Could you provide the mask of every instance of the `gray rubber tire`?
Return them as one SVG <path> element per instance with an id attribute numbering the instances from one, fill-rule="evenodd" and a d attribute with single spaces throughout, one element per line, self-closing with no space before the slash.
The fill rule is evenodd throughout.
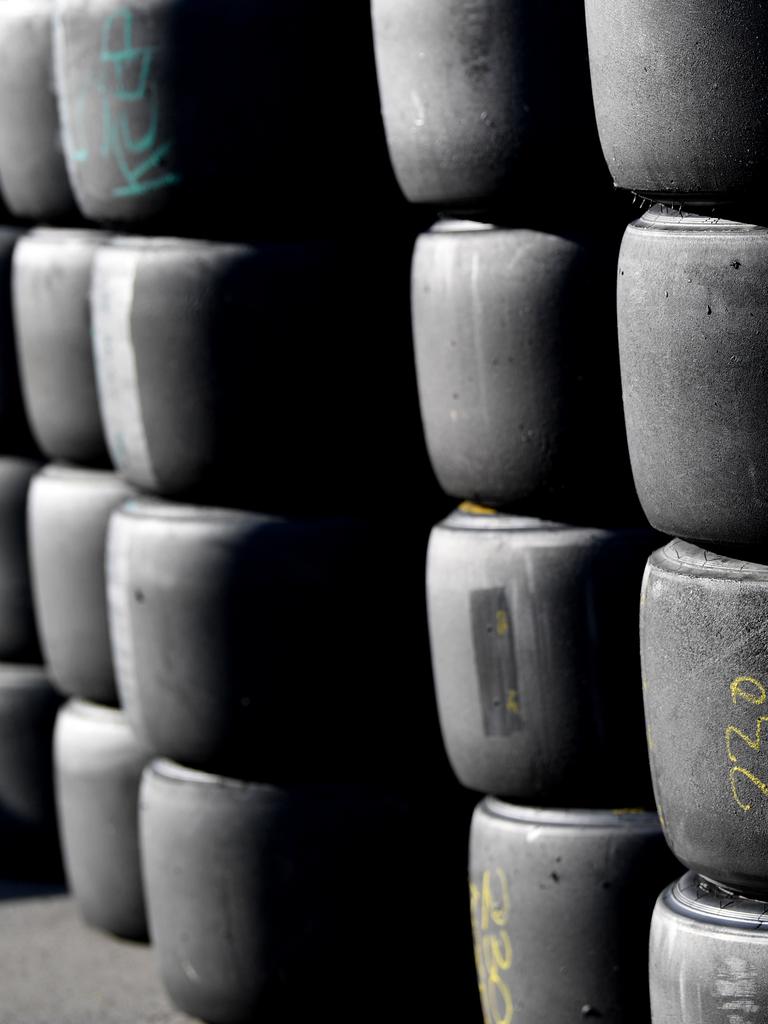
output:
<path id="1" fill-rule="evenodd" d="M 263 0 L 256 5 L 235 0 L 185 0 L 142 0 L 127 7 L 122 0 L 57 0 L 55 22 L 55 74 L 68 172 L 80 210 L 90 219 L 134 229 L 170 231 L 215 238 L 295 236 L 300 224 L 359 223 L 360 209 L 393 209 L 397 198 L 378 109 L 369 12 L 366 4 L 321 10 L 313 0 Z M 243 111 L 238 97 L 248 96 L 248 112 Z"/>
<path id="2" fill-rule="evenodd" d="M 392 482 L 428 515 L 438 489 L 429 470 L 419 419 L 411 342 L 408 291 L 410 241 L 396 240 L 381 233 L 364 252 L 338 241 L 252 245 L 193 240 L 120 238 L 98 251 L 93 269 L 94 346 L 100 403 L 112 460 L 122 475 L 136 485 L 168 498 L 288 514 L 346 514 L 351 489 L 357 506 L 381 504 L 382 493 Z M 369 322 L 364 349 L 360 345 L 360 323 Z M 350 387 L 350 368 L 359 384 Z"/>
<path id="3" fill-rule="evenodd" d="M 761 410 L 768 385 L 768 366 L 762 340 L 768 330 L 768 228 L 731 221 L 653 211 L 628 227 L 620 252 L 618 283 L 619 341 L 628 442 L 637 493 L 650 523 L 663 532 L 709 543 L 764 546 L 768 540 L 768 423 Z"/>
<path id="4" fill-rule="evenodd" d="M 760 1019 L 768 1003 L 768 903 L 737 897 L 706 882 L 694 874 L 688 874 L 661 894 L 654 910 L 651 929 L 650 958 L 651 1019 L 654 1024 L 721 1024 L 726 1021 Z"/>
<path id="5" fill-rule="evenodd" d="M 516 806 L 487 797 L 477 808 L 472 824 L 469 873 L 477 965 L 486 1022 L 509 1024 L 514 1017 L 535 1024 L 559 1024 L 593 1017 L 609 1024 L 647 1024 L 649 1017 L 646 966 L 651 913 L 658 891 L 679 873 L 679 866 L 666 848 L 656 814 L 629 811 L 553 810 Z"/>
<path id="6" fill-rule="evenodd" d="M 705 205 L 747 195 L 762 205 L 768 156 L 768 74 L 764 54 L 768 39 L 768 13 L 762 4 L 739 0 L 725 6 L 717 0 L 700 0 L 671 4 L 661 0 L 586 0 L 586 13 L 593 94 L 603 151 L 617 186 L 666 200 Z"/>
<path id="7" fill-rule="evenodd" d="M 54 738 L 56 799 L 66 875 L 81 915 L 89 925 L 122 937 L 137 940 L 146 939 L 147 933 L 138 834 L 138 801 L 140 777 L 148 756 L 143 747 L 138 743 L 121 711 L 73 699 L 62 708 L 57 719 Z"/>
<path id="8" fill-rule="evenodd" d="M 61 871 L 53 795 L 52 738 L 54 722 L 60 698 L 51 687 L 44 666 L 12 664 L 0 664 L 0 875 L 5 878 L 12 877 L 55 879 Z"/>
<path id="9" fill-rule="evenodd" d="M 61 693 L 109 705 L 117 704 L 108 625 L 105 562 L 107 527 L 112 511 L 134 494 L 133 489 L 110 472 L 50 465 L 35 476 L 30 489 L 28 513 L 33 592 L 36 616 L 41 643 L 53 683 Z"/>
<path id="10" fill-rule="evenodd" d="M 412 270 L 413 324 L 419 394 L 427 446 L 438 481 L 449 495 L 537 516 L 602 525 L 644 522 L 632 481 L 623 422 L 614 305 L 618 239 L 523 229 L 500 229 L 478 223 L 444 221 L 417 239 Z"/>
<path id="11" fill-rule="evenodd" d="M 173 1001 L 185 1012 L 214 1024 L 235 1024 L 257 1020 L 262 1024 L 301 1020 L 310 997 L 312 1018 L 350 1024 L 363 1020 L 384 1024 L 401 1019 L 478 1021 L 466 907 L 466 824 L 460 837 L 445 821 L 457 808 L 436 815 L 429 793 L 415 801 L 358 786 L 280 785 L 244 782 L 183 768 L 164 759 L 147 767 L 141 787 L 141 847 L 150 925 L 160 975 Z M 428 861 L 431 883 L 420 896 L 420 910 L 430 922 L 430 941 L 425 945 L 421 929 L 406 925 L 414 866 Z M 365 898 L 365 910 L 345 912 L 338 902 L 343 891 Z M 360 918 L 360 930 L 351 927 L 350 915 Z M 428 985 L 418 984 L 427 973 L 434 980 Z"/>
<path id="12" fill-rule="evenodd" d="M 641 598 L 641 649 L 650 758 L 655 791 L 668 842 L 679 859 L 691 869 L 730 888 L 759 896 L 768 895 L 768 867 L 764 853 L 768 838 L 768 761 L 763 739 L 768 710 L 768 654 L 762 637 L 768 609 L 768 566 L 719 556 L 682 541 L 673 541 L 650 557 Z"/>
<path id="13" fill-rule="evenodd" d="M 23 236 L 16 245 L 13 256 L 12 285 L 14 321 L 19 369 L 25 408 L 33 434 L 41 450 L 49 457 L 96 467 L 109 465 L 109 460 L 98 406 L 91 336 L 90 293 L 91 271 L 95 251 L 110 236 L 94 231 L 38 228 Z"/>
<path id="14" fill-rule="evenodd" d="M 67 176 L 62 149 L 57 106 L 53 86 L 53 24 L 54 0 L 5 0 L 0 6 L 0 192 L 10 212 L 18 218 L 47 222 L 77 217 L 77 211 Z"/>
<path id="15" fill-rule="evenodd" d="M 545 197 L 549 206 L 573 207 L 569 191 L 588 181 L 593 190 L 603 174 L 609 192 L 610 186 L 600 153 L 590 93 L 583 8 L 560 0 L 547 0 L 534 6 L 519 0 L 485 0 L 468 4 L 448 4 L 440 0 L 375 0 L 372 7 L 379 87 L 390 155 L 399 184 L 409 202 L 430 204 L 442 210 L 530 212 L 531 199 Z"/>
<path id="16" fill-rule="evenodd" d="M 425 782 L 446 770 L 436 722 L 429 673 L 420 585 L 423 580 L 423 547 L 383 528 L 352 519 L 291 519 L 141 499 L 129 502 L 113 514 L 109 531 L 107 561 L 110 625 L 119 696 L 135 730 L 153 751 L 190 766 L 243 779 L 293 781 L 409 780 Z M 397 609 L 398 648 L 374 640 Z M 403 674 L 400 651 L 409 650 L 409 671 Z"/>
<path id="17" fill-rule="evenodd" d="M 427 559 L 427 589 L 432 659 L 441 725 L 449 759 L 459 780 L 468 788 L 528 803 L 565 806 L 652 805 L 652 797 L 642 717 L 639 662 L 637 656 L 637 597 L 647 556 L 659 539 L 652 532 L 577 527 L 531 519 L 459 509 L 432 530 Z M 607 772 L 605 766 L 619 760 L 622 772 Z M 619 660 L 623 664 L 620 682 L 615 673 Z"/>

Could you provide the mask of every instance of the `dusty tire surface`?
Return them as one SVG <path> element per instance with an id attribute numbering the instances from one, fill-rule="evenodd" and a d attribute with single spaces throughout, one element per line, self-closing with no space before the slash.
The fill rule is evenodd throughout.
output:
<path id="1" fill-rule="evenodd" d="M 644 812 L 544 809 L 512 805 L 489 797 L 477 805 L 470 835 L 469 878 L 478 975 L 487 1021 L 509 1024 L 516 1015 L 534 1024 L 596 1018 L 614 1024 L 646 1024 L 649 1018 L 646 966 L 651 913 L 658 892 L 680 869 L 666 847 L 656 815 Z"/>
<path id="2" fill-rule="evenodd" d="M 763 57 L 768 36 L 768 11 L 761 5 L 742 0 L 725 7 L 716 0 L 695 0 L 691 3 L 666 3 L 662 0 L 587 0 L 586 13 L 593 93 L 603 152 L 617 186 L 671 201 L 708 204 L 748 194 L 761 203 L 768 156 L 768 74 Z"/>
<path id="3" fill-rule="evenodd" d="M 568 185 L 575 189 L 588 180 L 608 180 L 599 150 L 590 93 L 583 9 L 555 0 L 536 5 L 502 0 L 477 0 L 463 4 L 446 4 L 438 0 L 423 0 L 417 6 L 405 0 L 375 0 L 372 6 L 379 87 L 390 155 L 400 187 L 409 201 L 460 212 L 522 210 L 533 196 L 557 205 L 562 195 L 563 159 L 567 160 Z"/>
<path id="4" fill-rule="evenodd" d="M 650 524 L 665 533 L 714 544 L 764 545 L 768 538 L 768 431 L 762 409 L 768 374 L 763 338 L 768 326 L 768 228 L 739 222 L 653 210 L 627 228 L 619 259 L 618 290 L 619 345 L 628 443 L 637 493 Z"/>
<path id="5" fill-rule="evenodd" d="M 603 525 L 643 522 L 631 477 L 621 405 L 614 302 L 618 238 L 530 229 L 501 229 L 472 222 L 443 221 L 417 239 L 412 267 L 412 298 L 417 377 L 427 447 L 438 481 L 449 495 L 541 517 Z"/>
<path id="6" fill-rule="evenodd" d="M 759 895 L 768 894 L 768 875 L 764 854 L 768 825 L 768 766 L 763 736 L 768 716 L 768 660 L 762 638 L 768 600 L 768 566 L 717 555 L 676 539 L 650 556 L 643 584 L 640 629 L 646 720 L 654 788 L 667 839 L 678 858 L 691 869 L 734 890 Z"/>

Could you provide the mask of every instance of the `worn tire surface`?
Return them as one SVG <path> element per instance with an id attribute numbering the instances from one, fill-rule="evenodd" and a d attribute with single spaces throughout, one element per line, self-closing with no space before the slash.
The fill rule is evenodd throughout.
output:
<path id="1" fill-rule="evenodd" d="M 768 868 L 764 857 L 768 834 L 768 763 L 763 741 L 768 705 L 768 655 L 763 638 L 768 607 L 768 566 L 717 555 L 682 541 L 672 541 L 649 558 L 641 599 L 641 650 L 649 747 L 654 786 L 667 840 L 678 858 L 691 869 L 730 888 L 755 895 L 768 895 Z"/>
<path id="2" fill-rule="evenodd" d="M 604 155 L 617 185 L 653 197 L 708 205 L 749 195 L 764 206 L 764 183 L 768 160 L 768 71 L 764 57 L 768 38 L 768 9 L 762 4 L 739 0 L 726 6 L 715 0 L 670 3 L 658 0 L 586 0 L 586 12 L 593 96 Z"/>
<path id="3" fill-rule="evenodd" d="M 568 210 L 562 186 L 576 190 L 588 181 L 593 189 L 607 176 L 600 154 L 590 94 L 583 9 L 561 0 L 548 0 L 533 6 L 520 0 L 478 0 L 449 4 L 439 0 L 375 0 L 372 6 L 379 87 L 390 155 L 401 189 L 410 202 L 430 204 L 442 210 L 507 213 L 525 211 L 534 197 Z"/>
<path id="4" fill-rule="evenodd" d="M 632 482 L 621 407 L 614 301 L 618 237 L 601 237 L 525 229 L 501 229 L 470 222 L 440 222 L 416 242 L 412 274 L 414 337 L 419 393 L 427 446 L 438 481 L 449 495 L 539 516 L 603 525 L 643 522 Z"/>
<path id="5" fill-rule="evenodd" d="M 472 822 L 469 869 L 471 902 L 478 974 L 487 1022 L 501 1023 L 517 1017 L 533 1024 L 560 1024 L 594 1018 L 614 1024 L 647 1024 L 649 1017 L 646 965 L 651 912 L 659 889 L 673 879 L 680 868 L 666 848 L 656 814 L 628 811 L 550 810 L 506 804 L 489 796 L 479 804 Z"/>
<path id="6" fill-rule="evenodd" d="M 620 254 L 618 284 L 619 342 L 628 443 L 637 493 L 650 523 L 664 533 L 715 544 L 764 545 L 768 540 L 768 431 L 762 408 L 768 383 L 768 360 L 763 340 L 768 328 L 768 228 L 743 223 L 653 210 L 627 228 Z"/>

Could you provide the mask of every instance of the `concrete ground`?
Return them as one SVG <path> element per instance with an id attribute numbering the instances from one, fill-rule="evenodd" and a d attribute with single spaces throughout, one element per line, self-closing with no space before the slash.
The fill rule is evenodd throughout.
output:
<path id="1" fill-rule="evenodd" d="M 0 881 L 0 1024 L 192 1024 L 191 1019 L 173 1010 L 159 983 L 149 947 L 112 938 L 88 928 L 79 919 L 72 900 L 62 888 Z"/>

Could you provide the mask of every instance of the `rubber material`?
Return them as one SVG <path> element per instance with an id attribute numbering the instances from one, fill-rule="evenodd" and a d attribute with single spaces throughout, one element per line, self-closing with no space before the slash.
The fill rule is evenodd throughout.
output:
<path id="1" fill-rule="evenodd" d="M 688 874 L 663 892 L 655 907 L 651 928 L 650 975 L 652 1024 L 720 1024 L 724 1021 L 762 1019 L 768 1008 L 768 986 L 765 981 L 768 964 L 768 903 L 736 897 L 707 883 L 693 874 Z"/>
<path id="2" fill-rule="evenodd" d="M 9 210 L 17 217 L 44 222 L 75 218 L 77 214 L 74 198 L 68 182 L 61 142 L 57 107 L 53 87 L 53 22 L 54 0 L 5 0 L 0 6 L 0 191 Z"/>
<path id="3" fill-rule="evenodd" d="M 414 336 L 421 409 L 428 449 L 438 481 L 448 494 L 539 516 L 593 524 L 644 523 L 632 482 L 623 424 L 613 302 L 618 238 L 570 235 L 527 229 L 504 230 L 467 222 L 441 222 L 416 242 L 412 274 Z"/>
<path id="4" fill-rule="evenodd" d="M 562 0 L 550 0 L 533 6 L 520 0 L 477 0 L 449 5 L 441 0 L 374 0 L 372 7 L 378 76 L 390 155 L 400 187 L 410 202 L 431 204 L 443 210 L 502 212 L 524 208 L 535 197 L 567 209 L 564 192 L 589 182 L 593 190 L 603 174 L 610 190 L 600 153 L 590 94 L 583 9 Z"/>
<path id="5" fill-rule="evenodd" d="M 45 468 L 35 477 L 30 490 L 28 513 L 34 602 L 41 642 L 54 685 L 65 695 L 81 697 L 109 705 L 118 704 L 112 664 L 106 601 L 105 552 L 108 522 L 112 511 L 135 492 L 112 473 L 53 465 Z"/>
<path id="6" fill-rule="evenodd" d="M 768 607 L 768 566 L 720 556 L 681 541 L 673 541 L 650 557 L 643 585 L 641 613 L 641 650 L 645 690 L 645 704 L 654 787 L 668 842 L 680 860 L 690 868 L 733 889 L 758 895 L 768 895 L 768 867 L 764 858 L 768 836 L 768 768 L 762 742 L 768 706 L 768 655 L 762 638 Z"/>
<path id="7" fill-rule="evenodd" d="M 509 1024 L 515 1018 L 534 1024 L 560 1024 L 593 1018 L 613 1024 L 647 1024 L 649 1017 L 646 966 L 650 915 L 659 889 L 671 880 L 680 869 L 665 846 L 656 815 L 629 811 L 533 811 L 487 798 L 478 805 L 471 828 L 469 876 L 476 959 L 486 1022 Z"/>
<path id="8" fill-rule="evenodd" d="M 40 468 L 40 464 L 26 459 L 0 456 L 0 658 L 7 661 L 38 662 L 40 651 L 32 601 L 26 520 L 26 511 L 28 492 L 32 478 Z"/>
<path id="9" fill-rule="evenodd" d="M 39 446 L 48 457 L 97 467 L 110 465 L 98 405 L 91 339 L 90 291 L 91 269 L 95 251 L 110 236 L 94 231 L 37 228 L 22 237 L 14 249 L 12 280 L 13 308 L 18 360 L 25 407 L 32 431 Z"/>
<path id="10" fill-rule="evenodd" d="M 503 515 L 459 510 L 433 529 L 427 558 L 427 587 L 432 658 L 441 724 L 449 759 L 458 778 L 467 787 L 529 803 L 569 806 L 651 805 L 652 798 L 642 718 L 637 651 L 637 597 L 645 561 L 658 539 L 651 531 L 599 530 Z M 620 762 L 621 772 L 608 767 Z"/>
<path id="11" fill-rule="evenodd" d="M 155 761 L 144 773 L 141 792 L 141 840 L 151 930 L 161 977 L 174 1003 L 186 1012 L 215 1024 L 256 1020 L 268 1024 L 300 1019 L 307 999 L 311 999 L 312 1017 L 350 1024 L 359 1020 L 389 1022 L 400 1019 L 404 1008 L 416 1018 L 478 1020 L 465 896 L 467 823 L 456 830 L 457 806 L 436 811 L 429 794 L 417 802 L 357 786 L 329 787 L 314 784 L 292 787 L 245 783 L 182 768 L 167 761 Z M 420 928 L 406 926 L 415 863 L 429 864 L 430 883 L 420 894 L 420 909 L 431 925 L 427 943 Z M 439 984 L 418 984 L 425 973 L 439 979 Z"/>
<path id="12" fill-rule="evenodd" d="M 58 0 L 55 23 L 56 78 L 68 169 L 78 204 L 86 217 L 127 227 L 180 232 L 212 238 L 295 234 L 302 221 L 329 224 L 344 217 L 357 222 L 361 206 L 385 209 L 397 199 L 378 111 L 369 14 L 366 5 L 322 10 L 311 0 L 275 0 L 247 5 L 238 0 L 185 0 L 138 0 L 128 7 L 120 0 Z"/>
<path id="13" fill-rule="evenodd" d="M 749 195 L 764 205 L 764 183 L 768 162 L 768 72 L 764 58 L 768 35 L 768 10 L 750 0 L 738 0 L 725 6 L 716 0 L 669 4 L 663 0 L 586 0 L 586 13 L 593 93 L 603 151 L 616 185 L 648 195 L 709 204 L 738 195 Z"/>
<path id="14" fill-rule="evenodd" d="M 125 938 L 143 940 L 147 935 L 138 835 L 138 796 L 140 777 L 148 755 L 134 737 L 121 711 L 73 699 L 59 712 L 54 737 L 54 751 L 57 805 L 66 873 L 82 916 L 89 925 Z"/>
<path id="15" fill-rule="evenodd" d="M 354 519 L 301 520 L 145 500 L 129 501 L 111 517 L 107 556 L 110 623 L 119 695 L 135 730 L 153 751 L 188 765 L 241 778 L 293 781 L 407 780 L 408 786 L 449 772 L 442 753 L 431 690 L 421 598 L 424 549 L 420 540 Z M 397 644 L 385 638 L 396 628 Z"/>
<path id="16" fill-rule="evenodd" d="M 768 542 L 768 428 L 761 409 L 768 382 L 768 367 L 762 339 L 768 328 L 768 228 L 695 216 L 653 211 L 628 227 L 620 252 L 618 286 L 619 337 L 625 411 L 631 460 L 637 492 L 650 523 L 665 533 L 712 543 L 759 545 Z"/>
<path id="17" fill-rule="evenodd" d="M 52 689 L 42 666 L 1 664 L 0 669 L 0 871 L 3 877 L 33 877 L 51 879 L 60 874 L 61 868 L 54 809 L 51 746 L 54 721 L 60 698 Z"/>
<path id="18" fill-rule="evenodd" d="M 407 274 L 411 255 L 408 238 L 396 240 L 382 229 L 359 252 L 360 240 L 256 245 L 220 244 L 198 240 L 122 238 L 96 253 L 93 283 L 94 335 L 98 389 L 111 457 L 121 474 L 138 486 L 174 499 L 282 512 L 346 513 L 350 505 L 380 504 L 384 489 L 394 485 L 429 516 L 437 495 L 421 436 L 410 335 Z"/>

